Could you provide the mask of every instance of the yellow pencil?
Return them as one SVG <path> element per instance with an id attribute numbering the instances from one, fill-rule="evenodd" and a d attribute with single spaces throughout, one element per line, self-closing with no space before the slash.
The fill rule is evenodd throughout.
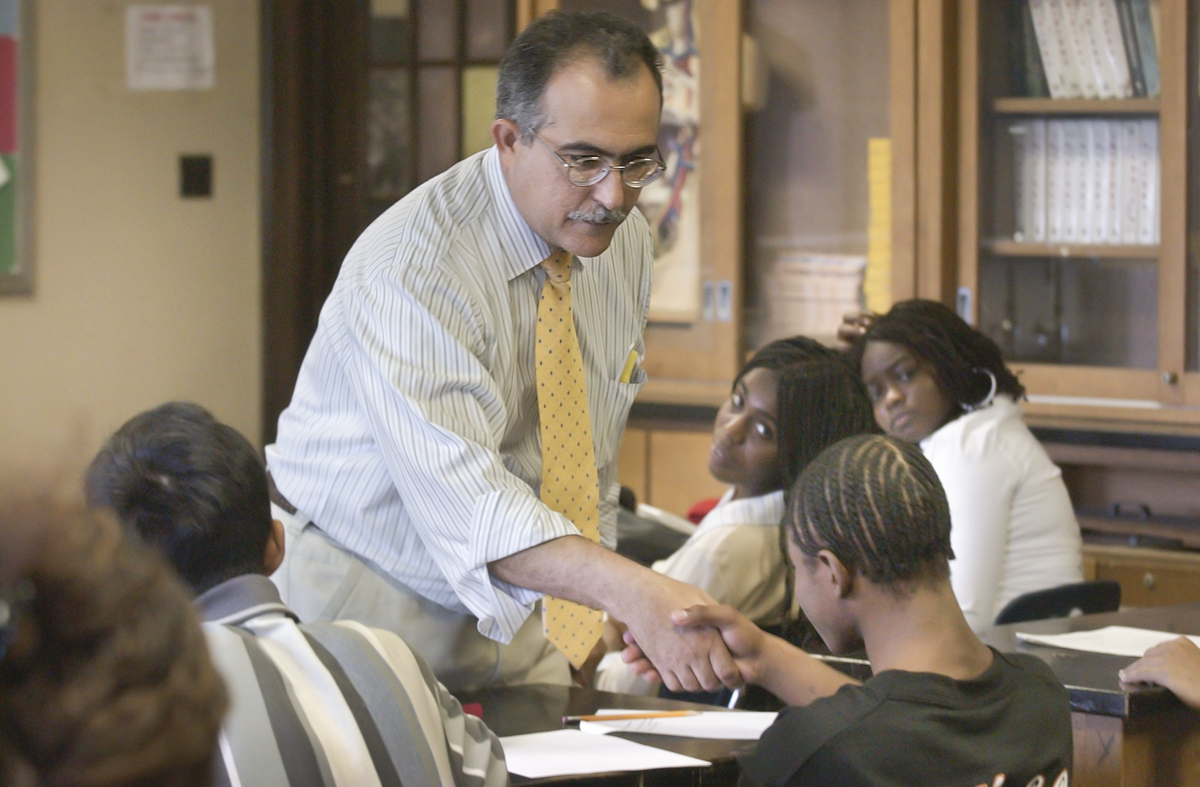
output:
<path id="1" fill-rule="evenodd" d="M 582 715 L 574 716 L 562 716 L 562 724 L 577 723 L 583 721 L 616 721 L 646 719 L 681 717 L 696 715 L 701 711 L 684 710 L 680 711 L 644 712 L 635 712 L 616 714 Z"/>

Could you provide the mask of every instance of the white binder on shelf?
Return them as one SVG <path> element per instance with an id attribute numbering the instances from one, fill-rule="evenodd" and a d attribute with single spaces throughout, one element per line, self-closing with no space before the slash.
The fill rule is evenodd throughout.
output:
<path id="1" fill-rule="evenodd" d="M 1109 164 L 1109 123 L 1103 120 L 1089 121 L 1089 168 L 1092 174 L 1091 179 L 1092 196 L 1090 218 L 1090 230 L 1091 242 L 1097 244 L 1111 243 L 1109 221 L 1113 193 L 1112 182 L 1113 171 Z"/>
<path id="2" fill-rule="evenodd" d="M 1085 6 L 1085 0 L 1057 0 L 1062 3 L 1064 25 L 1072 50 L 1079 77 L 1080 89 L 1083 97 L 1090 99 L 1101 97 L 1099 60 L 1094 50 L 1090 23 Z"/>
<path id="3" fill-rule="evenodd" d="M 1143 168 L 1140 164 L 1139 137 L 1139 121 L 1121 121 L 1120 149 L 1121 243 L 1130 245 L 1138 243 L 1141 198 L 1143 186 L 1141 182 Z"/>
<path id="4" fill-rule="evenodd" d="M 1138 162 L 1140 171 L 1138 179 L 1140 190 L 1138 197 L 1138 223 L 1137 240 L 1138 244 L 1153 245 L 1159 242 L 1159 228 L 1160 224 L 1159 207 L 1159 129 L 1157 119 L 1135 121 L 1138 126 Z"/>
<path id="5" fill-rule="evenodd" d="M 1085 130 L 1085 121 L 1070 120 L 1063 122 L 1063 140 L 1062 155 L 1065 161 L 1064 191 L 1062 197 L 1062 207 L 1064 215 L 1062 239 L 1069 243 L 1087 243 L 1083 230 L 1086 219 L 1084 212 L 1087 187 L 1086 176 L 1088 148 Z"/>
<path id="6" fill-rule="evenodd" d="M 1054 22 L 1049 0 L 1027 0 L 1029 7 L 1039 51 L 1051 97 L 1057 99 L 1068 98 L 1067 87 L 1064 76 L 1064 65 L 1061 61 L 1059 51 L 1055 45 L 1055 37 L 1053 31 Z"/>
<path id="7" fill-rule="evenodd" d="M 1041 119 L 1028 121 L 1026 171 L 1023 176 L 1027 178 L 1029 185 L 1027 192 L 1028 240 L 1032 242 L 1045 242 L 1047 238 L 1046 205 L 1047 162 L 1046 149 L 1046 121 Z"/>
<path id="8" fill-rule="evenodd" d="M 1064 121 L 1047 121 L 1046 192 L 1047 240 L 1051 242 L 1060 242 L 1065 240 L 1064 231 L 1065 214 L 1064 205 L 1064 193 L 1066 189 L 1066 161 L 1063 153 L 1064 139 Z"/>
<path id="9" fill-rule="evenodd" d="M 1120 17 L 1115 0 L 1091 0 L 1091 8 L 1088 14 L 1093 35 L 1093 49 L 1099 60 L 1103 78 L 1103 84 L 1107 86 L 1108 96 L 1103 89 L 1100 97 L 1109 98 L 1127 98 L 1133 96 L 1133 90 L 1127 55 L 1121 34 Z"/>
<path id="10" fill-rule="evenodd" d="M 1122 173 L 1120 151 L 1121 147 L 1123 121 L 1115 120 L 1098 121 L 1106 127 L 1106 139 L 1107 151 L 1103 161 L 1109 193 L 1106 199 L 1106 216 L 1104 221 L 1106 229 L 1105 242 L 1109 244 L 1120 244 L 1122 237 Z"/>

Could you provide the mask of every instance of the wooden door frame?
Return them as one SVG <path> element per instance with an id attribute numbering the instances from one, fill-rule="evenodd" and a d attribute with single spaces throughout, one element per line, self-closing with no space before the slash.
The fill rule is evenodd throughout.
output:
<path id="1" fill-rule="evenodd" d="M 357 153 L 365 136 L 365 74 L 356 65 L 366 42 L 366 13 L 330 12 L 323 0 L 265 0 L 261 1 L 263 150 L 262 255 L 263 366 L 262 435 L 264 445 L 274 440 L 278 416 L 289 403 L 300 366 L 342 258 L 357 231 L 361 201 L 354 197 L 364 177 Z"/>

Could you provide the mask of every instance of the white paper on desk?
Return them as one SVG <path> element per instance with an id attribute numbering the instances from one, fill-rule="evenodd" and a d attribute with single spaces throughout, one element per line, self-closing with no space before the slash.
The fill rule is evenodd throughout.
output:
<path id="1" fill-rule="evenodd" d="M 778 713 L 771 712 L 728 711 L 724 712 L 702 712 L 691 716 L 605 721 L 584 721 L 580 723 L 580 731 L 592 734 L 603 735 L 616 731 L 695 738 L 734 740 L 758 740 L 766 729 L 774 723 Z M 596 716 L 611 713 L 630 713 L 629 709 L 605 709 L 596 711 Z"/>
<path id="2" fill-rule="evenodd" d="M 530 778 L 688 767 L 708 767 L 709 762 L 617 738 L 589 735 L 573 728 L 553 731 L 499 738 L 510 773 Z"/>
<path id="3" fill-rule="evenodd" d="M 1101 629 L 1050 635 L 1016 632 L 1017 638 L 1028 643 L 1121 656 L 1141 657 L 1147 649 L 1164 642 L 1178 638 L 1180 634 L 1120 626 L 1110 626 Z M 1190 635 L 1189 639 L 1200 646 L 1200 637 Z"/>

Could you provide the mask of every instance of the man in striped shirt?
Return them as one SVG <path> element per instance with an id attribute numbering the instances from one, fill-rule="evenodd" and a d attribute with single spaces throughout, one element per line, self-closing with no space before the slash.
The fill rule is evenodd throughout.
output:
<path id="1" fill-rule="evenodd" d="M 649 301 L 653 243 L 646 222 L 635 207 L 641 188 L 661 170 L 656 146 L 662 93 L 657 51 L 641 29 L 609 14 L 553 13 L 534 22 L 512 43 L 499 68 L 493 148 L 466 159 L 413 191 L 372 223 L 350 250 L 328 299 L 267 460 L 279 494 L 275 513 L 287 526 L 289 559 L 275 578 L 289 604 L 307 618 L 349 617 L 404 634 L 450 688 L 571 680 L 566 660 L 549 645 L 533 612 L 544 594 L 606 611 L 627 624 L 672 689 L 710 689 L 739 677 L 724 645 L 711 631 L 680 632 L 668 622 L 671 610 L 713 601 L 707 594 L 615 555 L 617 449 L 630 407 L 646 376 L 638 366 Z M 585 379 L 600 503 L 598 545 L 538 498 L 543 470 L 534 361 L 538 298 L 547 277 L 541 263 L 561 249 L 573 255 L 570 280 L 572 310 Z"/>
<path id="2" fill-rule="evenodd" d="M 87 483 L 89 502 L 111 510 L 145 542 L 161 550 L 195 592 L 212 658 L 228 687 L 232 709 L 222 728 L 215 764 L 216 783 L 230 785 L 466 785 L 487 787 L 507 784 L 507 773 L 498 741 L 479 719 L 464 715 L 460 704 L 437 682 L 428 666 L 395 635 L 348 621 L 303 625 L 284 604 L 267 576 L 280 564 L 284 543 L 281 523 L 271 520 L 265 466 L 247 440 L 197 405 L 172 402 L 133 418 L 113 435 L 89 468 Z"/>

